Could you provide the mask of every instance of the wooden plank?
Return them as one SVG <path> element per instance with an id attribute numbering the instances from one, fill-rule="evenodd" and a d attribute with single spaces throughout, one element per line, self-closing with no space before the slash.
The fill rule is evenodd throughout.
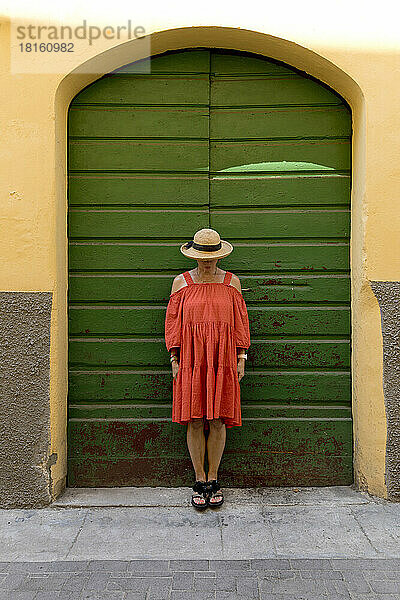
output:
<path id="1" fill-rule="evenodd" d="M 239 208 L 245 206 L 293 206 L 302 205 L 311 207 L 317 205 L 349 205 L 351 180 L 350 175 L 331 174 L 321 175 L 300 174 L 258 175 L 241 175 L 229 174 L 211 177 L 210 184 L 210 207 L 231 206 Z"/>
<path id="2" fill-rule="evenodd" d="M 268 141 L 210 142 L 210 171 L 232 170 L 244 173 L 274 170 L 278 171 L 282 169 L 283 173 L 288 168 L 293 171 L 302 170 L 349 170 L 351 163 L 351 146 L 348 140 L 336 140 L 327 139 L 323 140 L 282 140 Z M 293 166 L 282 164 L 284 162 L 302 164 Z"/>
<path id="3" fill-rule="evenodd" d="M 325 209 L 307 208 L 290 208 L 284 209 L 235 210 L 231 211 L 215 209 L 210 211 L 210 221 L 214 229 L 223 231 L 226 238 L 246 239 L 251 230 L 253 239 L 267 238 L 271 239 L 276 237 L 279 241 L 283 238 L 291 238 L 295 244 L 296 238 L 324 238 L 324 240 L 350 237 L 350 210 L 346 208 Z"/>
<path id="4" fill-rule="evenodd" d="M 344 369 L 350 367 L 350 343 L 348 339 L 308 339 L 288 339 L 258 340 L 253 338 L 251 346 L 248 351 L 249 364 L 262 368 L 329 368 Z M 71 367 L 100 366 L 168 367 L 169 357 L 163 338 L 120 338 L 115 335 L 111 338 L 105 337 L 69 337 L 69 363 Z"/>
<path id="5" fill-rule="evenodd" d="M 222 230 L 227 238 L 246 239 L 251 230 L 253 239 L 262 238 L 292 238 L 294 242 L 298 238 L 350 238 L 349 210 L 344 208 L 330 209 L 312 209 L 294 208 L 285 210 L 262 209 L 242 211 L 213 210 L 210 214 L 211 226 L 218 231 Z M 117 238 L 121 240 L 125 238 L 148 238 L 157 237 L 161 230 L 169 232 L 175 229 L 183 232 L 190 224 L 189 238 L 193 229 L 199 228 L 208 220 L 208 210 L 149 209 L 137 210 L 133 208 L 88 208 L 71 208 L 68 229 L 70 239 L 85 238 Z"/>
<path id="6" fill-rule="evenodd" d="M 209 117 L 207 108 L 183 107 L 118 107 L 78 106 L 70 109 L 68 123 L 70 136 L 81 136 L 96 138 L 113 137 L 125 138 L 129 137 L 184 138 L 208 138 Z"/>
<path id="7" fill-rule="evenodd" d="M 284 370 L 275 368 L 271 370 L 254 370 L 247 364 L 245 375 L 241 382 L 241 402 L 286 402 L 295 404 L 299 403 L 325 405 L 330 404 L 351 405 L 351 370 L 336 371 L 332 370 Z M 157 368 L 148 369 L 116 368 L 69 368 L 69 397 L 72 402 L 140 401 L 147 402 L 169 402 L 172 398 L 172 379 L 170 366 L 163 369 Z"/>
<path id="8" fill-rule="evenodd" d="M 71 140 L 69 144 L 69 169 L 83 171 L 180 171 L 208 171 L 208 161 L 209 145 L 207 141 L 193 140 L 188 141 L 176 140 L 124 140 L 115 139 L 111 140 Z"/>
<path id="9" fill-rule="evenodd" d="M 173 74 L 180 73 L 186 73 L 190 74 L 199 73 L 209 73 L 210 54 L 209 50 L 188 49 L 183 52 L 166 53 L 162 55 L 154 56 L 150 57 L 150 75 L 157 73 Z M 113 73 L 133 73 L 137 72 L 137 60 L 113 71 Z M 146 62 L 146 67 L 149 65 Z"/>
<path id="10" fill-rule="evenodd" d="M 306 486 L 316 486 L 349 485 L 353 483 L 352 455 L 344 455 L 328 456 L 321 454 L 317 456 L 287 453 L 254 453 L 244 456 L 241 448 L 232 456 L 224 455 L 219 471 L 219 478 L 224 481 L 224 487 L 231 487 Z M 161 481 L 168 481 L 168 485 L 177 487 L 186 486 L 190 487 L 193 483 L 193 468 L 189 457 L 137 458 L 133 460 L 129 458 L 86 458 L 69 458 L 68 487 L 159 486 Z M 182 428 L 182 445 L 184 445 L 184 427 L 175 425 Z M 349 426 L 347 435 L 351 435 Z"/>
<path id="11" fill-rule="evenodd" d="M 252 272 L 261 265 L 264 271 L 275 274 L 284 271 L 294 272 L 299 271 L 347 271 L 349 267 L 349 243 L 325 243 L 319 242 L 289 243 L 237 243 L 232 239 L 235 249 L 227 261 L 221 264 L 229 270 L 248 271 Z M 180 253 L 179 247 L 184 240 L 177 244 L 154 240 L 148 243 L 109 241 L 81 241 L 69 242 L 69 261 L 72 271 L 105 270 L 142 270 L 147 271 L 165 265 L 170 269 L 186 270 L 195 266 Z M 191 230 L 186 239 L 191 240 L 193 234 Z M 204 223 L 203 227 L 209 227 L 208 223 Z M 223 239 L 224 232 L 220 231 Z"/>
<path id="12" fill-rule="evenodd" d="M 76 422 L 88 420 L 99 421 L 103 419 L 112 420 L 148 420 L 153 419 L 157 420 L 162 419 L 170 421 L 172 414 L 172 402 L 149 404 L 139 403 L 128 403 L 101 404 L 89 403 L 85 404 L 71 403 L 69 407 L 69 418 Z M 351 406 L 344 406 L 330 405 L 326 406 L 314 405 L 264 404 L 260 403 L 253 404 L 243 403 L 241 407 L 242 420 L 261 419 L 273 421 L 279 419 L 317 420 L 320 422 L 341 419 L 351 420 Z"/>
<path id="13" fill-rule="evenodd" d="M 211 76 L 211 107 L 222 106 L 261 106 L 298 105 L 338 105 L 343 103 L 339 97 L 329 90 L 313 80 L 295 74 L 281 75 L 267 77 L 254 75 L 225 77 Z"/>
<path id="14" fill-rule="evenodd" d="M 293 455 L 309 455 L 310 460 L 316 460 L 319 455 L 336 456 L 340 453 L 351 454 L 352 448 L 348 434 L 351 418 L 341 421 L 334 419 L 330 421 L 317 419 L 311 421 L 305 418 L 277 421 L 267 419 L 249 419 L 246 423 L 246 427 L 240 426 L 234 428 L 235 443 L 230 443 L 225 451 L 228 458 L 235 454 L 251 456 L 255 453 L 268 453 L 277 452 L 282 454 L 289 453 Z M 121 458 L 166 457 L 185 456 L 187 449 L 182 442 L 180 435 L 174 435 L 174 428 L 170 422 L 155 420 L 151 423 L 133 419 L 128 421 L 108 420 L 93 421 L 71 420 L 69 424 L 70 439 L 79 442 L 74 449 L 74 458 L 103 457 L 107 458 L 116 457 Z"/>
<path id="15" fill-rule="evenodd" d="M 240 138 L 249 139 L 279 138 L 283 137 L 288 138 L 330 137 L 347 136 L 351 135 L 351 116 L 344 105 L 316 107 L 286 107 L 241 109 L 237 108 L 221 109 L 210 109 L 210 135 L 212 139 L 236 139 Z"/>
<path id="16" fill-rule="evenodd" d="M 78 96 L 72 101 L 71 106 L 75 107 L 84 104 L 110 104 L 125 105 L 129 104 L 142 105 L 182 105 L 207 106 L 209 98 L 209 75 L 145 75 L 127 75 L 109 75 L 100 79 L 80 92 Z"/>
<path id="17" fill-rule="evenodd" d="M 317 336 L 321 335 L 330 336 L 350 336 L 350 307 L 346 306 L 338 307 L 319 306 L 321 307 L 299 306 L 282 307 L 276 306 L 248 306 L 248 312 L 252 336 L 273 336 L 280 335 Z M 74 336 L 107 334 L 108 335 L 151 335 L 160 336 L 164 335 L 165 319 L 165 306 L 123 306 L 114 304 L 107 306 L 75 305 L 69 305 L 69 333 Z"/>
<path id="18" fill-rule="evenodd" d="M 93 175 L 87 174 L 77 175 L 70 175 L 69 180 L 68 193 L 70 206 L 79 205 L 126 205 L 145 206 L 149 205 L 182 206 L 208 206 L 208 190 L 209 184 L 208 175 L 195 175 L 161 174 L 154 173 L 148 174 L 112 174 L 100 173 Z"/>
<path id="19" fill-rule="evenodd" d="M 210 70 L 212 75 L 236 75 L 257 74 L 265 76 L 270 75 L 290 75 L 296 72 L 288 66 L 281 63 L 274 62 L 263 57 L 258 58 L 253 55 L 248 55 L 241 53 L 226 52 L 220 50 L 211 53 L 211 65 Z"/>
<path id="20" fill-rule="evenodd" d="M 86 208 L 71 208 L 69 214 L 69 225 L 68 230 L 70 239 L 83 238 L 115 238 L 121 240 L 125 238 L 150 238 L 159 237 L 163 231 L 168 237 L 174 229 L 182 232 L 187 231 L 187 235 L 191 237 L 193 228 L 201 228 L 208 220 L 208 210 L 182 210 L 161 208 L 136 210 L 132 208 L 98 208 L 88 207 Z"/>
<path id="21" fill-rule="evenodd" d="M 350 274 L 308 275 L 282 275 L 275 272 L 273 276 L 265 275 L 245 275 L 236 273 L 240 277 L 243 295 L 247 303 L 261 302 L 266 303 L 322 303 L 350 303 Z M 126 302 L 144 302 L 148 303 L 161 302 L 168 302 L 173 279 L 181 271 L 177 270 L 172 275 L 156 273 L 147 274 L 117 273 L 70 273 L 69 280 L 69 302 L 107 302 L 111 303 Z M 226 264 L 223 268 L 228 269 L 230 265 Z M 189 264 L 185 265 L 190 268 Z"/>

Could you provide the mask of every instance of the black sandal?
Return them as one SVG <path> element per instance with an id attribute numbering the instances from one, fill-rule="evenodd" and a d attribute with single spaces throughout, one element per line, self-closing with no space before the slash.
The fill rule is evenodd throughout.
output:
<path id="1" fill-rule="evenodd" d="M 208 505 L 206 490 L 206 482 L 200 481 L 196 481 L 192 488 L 195 492 L 199 492 L 194 494 L 193 493 L 191 500 L 191 504 L 198 510 L 204 510 Z M 205 502 L 203 503 L 197 503 L 193 500 L 196 498 L 203 498 L 204 496 Z"/>
<path id="2" fill-rule="evenodd" d="M 218 491 L 221 487 L 218 480 L 211 480 L 206 483 L 206 494 L 208 507 L 209 506 L 213 508 L 216 507 L 220 507 L 224 501 L 224 497 L 222 491 Z M 222 498 L 218 501 L 214 502 L 210 502 L 210 498 L 213 498 L 218 495 Z"/>

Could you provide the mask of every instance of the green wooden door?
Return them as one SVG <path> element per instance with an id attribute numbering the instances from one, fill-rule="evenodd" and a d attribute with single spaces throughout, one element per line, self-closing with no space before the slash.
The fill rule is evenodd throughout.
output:
<path id="1" fill-rule="evenodd" d="M 173 276 L 195 265 L 180 254 L 179 245 L 201 227 L 212 226 L 235 245 L 235 251 L 219 265 L 240 275 L 249 313 L 252 342 L 245 378 L 241 381 L 243 426 L 229 431 L 219 474 L 225 486 L 347 485 L 353 482 L 350 355 L 351 347 L 349 253 L 350 215 L 351 116 L 342 99 L 326 87 L 284 65 L 258 57 L 232 52 L 199 49 L 167 54 L 153 59 L 151 73 L 138 74 L 128 65 L 98 80 L 77 95 L 69 111 L 69 331 L 68 486 L 190 485 L 194 476 L 186 444 L 186 427 L 171 422 L 172 387 L 169 362 L 164 343 L 164 318 Z"/>

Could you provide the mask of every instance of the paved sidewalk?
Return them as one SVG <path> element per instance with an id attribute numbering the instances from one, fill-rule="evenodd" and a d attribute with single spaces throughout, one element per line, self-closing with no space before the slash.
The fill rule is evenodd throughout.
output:
<path id="1" fill-rule="evenodd" d="M 400 600 L 400 503 L 392 503 L 346 486 L 319 488 L 287 488 L 225 489 L 225 503 L 220 509 L 209 509 L 200 514 L 190 504 L 191 488 L 137 488 L 69 489 L 49 508 L 0 510 L 0 600 L 51 600 L 55 599 L 98 600 L 248 600 L 337 600 L 344 598 L 355 600 Z"/>
<path id="2" fill-rule="evenodd" d="M 22 563 L 0 564 L 0 600 L 158 600 L 336 600 L 340 599 L 359 600 L 398 600 L 400 593 L 400 559 L 254 559 L 233 561 L 195 560 L 80 561 L 74 562 Z"/>

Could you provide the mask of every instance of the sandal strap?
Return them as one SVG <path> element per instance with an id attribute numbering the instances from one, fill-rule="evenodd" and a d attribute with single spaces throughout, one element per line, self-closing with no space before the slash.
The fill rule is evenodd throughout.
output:
<path id="1" fill-rule="evenodd" d="M 212 480 L 207 482 L 207 491 L 213 493 L 214 493 L 221 488 L 221 486 L 218 480 Z"/>
<path id="2" fill-rule="evenodd" d="M 204 495 L 205 490 L 206 482 L 200 481 L 196 481 L 192 488 L 194 490 L 192 491 L 198 492 Z"/>

